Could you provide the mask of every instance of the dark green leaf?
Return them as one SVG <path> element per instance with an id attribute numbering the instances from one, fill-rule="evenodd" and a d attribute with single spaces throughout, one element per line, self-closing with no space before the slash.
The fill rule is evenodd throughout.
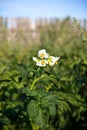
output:
<path id="1" fill-rule="evenodd" d="M 41 109 L 41 108 L 37 101 L 33 100 L 29 103 L 31 104 L 28 104 L 28 108 L 27 109 L 29 117 L 38 125 L 39 125 L 39 127 L 44 129 L 46 126 L 48 122 L 48 119 L 49 117 L 47 112 Z"/>

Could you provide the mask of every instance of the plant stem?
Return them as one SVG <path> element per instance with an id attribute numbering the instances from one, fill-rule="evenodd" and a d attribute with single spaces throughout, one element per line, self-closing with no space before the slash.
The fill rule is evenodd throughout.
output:
<path id="1" fill-rule="evenodd" d="M 36 88 L 35 86 L 34 86 L 36 82 L 37 82 L 41 79 L 46 77 L 46 75 L 42 75 L 41 77 L 34 79 L 34 80 L 30 88 L 32 90 Z"/>

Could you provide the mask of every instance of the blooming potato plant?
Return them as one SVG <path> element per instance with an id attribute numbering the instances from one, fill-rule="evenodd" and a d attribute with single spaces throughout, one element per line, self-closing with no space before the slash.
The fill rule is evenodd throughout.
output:
<path id="1" fill-rule="evenodd" d="M 33 57 L 33 59 L 36 63 L 37 66 L 41 66 L 42 67 L 48 65 L 52 66 L 55 65 L 60 58 L 61 57 L 55 57 L 48 54 L 45 49 L 41 49 L 43 50 L 39 50 L 38 53 L 38 59 L 37 57 Z"/>
<path id="2" fill-rule="evenodd" d="M 27 115 L 29 119 L 32 129 L 33 130 L 43 130 L 47 129 L 50 130 L 50 125 L 51 127 L 54 123 L 58 125 L 55 125 L 56 129 L 64 127 L 64 122 L 67 118 L 67 112 L 70 112 L 72 107 L 72 106 L 77 107 L 78 102 L 80 99 L 76 94 L 76 96 L 71 93 L 72 94 L 62 91 L 61 86 L 59 82 L 61 82 L 63 81 L 60 81 L 53 69 L 52 68 L 50 72 L 49 73 L 50 67 L 45 68 L 47 67 L 44 66 L 53 66 L 57 63 L 60 58 L 61 57 L 56 57 L 52 56 L 48 53 L 47 53 L 45 49 L 43 49 L 38 51 L 38 57 L 33 57 L 33 61 L 35 61 L 37 68 L 38 69 L 33 69 L 33 73 L 31 69 L 29 75 L 29 81 L 28 79 L 29 85 L 27 84 L 28 87 L 25 87 L 21 89 L 22 93 L 26 95 L 26 99 L 25 100 L 27 107 Z M 59 68 L 55 68 L 57 72 L 58 69 Z M 27 98 L 27 103 L 26 101 Z M 56 120 L 57 118 L 57 122 Z"/>
<path id="3" fill-rule="evenodd" d="M 80 74 L 80 78 L 81 80 L 80 85 L 82 81 L 86 86 L 87 81 L 86 76 L 87 78 L 86 73 L 79 73 L 80 71 L 78 70 L 83 70 L 84 68 L 83 69 L 84 62 L 78 64 L 74 64 L 75 69 L 73 74 L 74 78 L 73 76 L 74 82 L 71 78 L 67 79 L 67 77 L 62 77 L 61 74 L 61 65 L 59 71 L 58 67 L 59 66 L 51 67 L 57 63 L 60 57 L 54 57 L 47 53 L 45 49 L 43 49 L 38 52 L 38 58 L 36 57 L 32 57 L 35 62 L 37 66 L 32 66 L 32 63 L 29 59 L 29 64 L 26 65 L 27 58 L 24 56 L 21 62 L 21 64 L 17 64 L 20 63 L 16 61 L 18 56 L 18 52 L 11 59 L 9 57 L 9 62 L 7 62 L 5 67 L 5 61 L 4 64 L 0 64 L 0 130 L 67 130 L 67 126 L 70 126 L 70 130 L 71 130 L 72 121 L 76 118 L 76 122 L 82 118 L 83 118 L 83 112 L 86 111 L 85 104 L 84 106 L 84 101 L 76 91 L 79 89 L 77 81 L 76 77 L 76 75 L 78 79 L 78 74 Z M 64 73 L 67 72 L 64 68 L 65 68 L 67 64 L 64 61 L 65 65 L 63 64 Z M 86 72 L 86 67 L 85 65 L 85 71 L 83 72 Z M 84 87 L 82 87 L 81 92 L 83 88 Z M 49 67 L 44 67 L 47 66 Z M 73 67 L 72 70 L 73 72 Z"/>

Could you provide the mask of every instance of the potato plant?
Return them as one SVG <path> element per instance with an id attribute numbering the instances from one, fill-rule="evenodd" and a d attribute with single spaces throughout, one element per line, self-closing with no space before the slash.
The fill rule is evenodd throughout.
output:
<path id="1" fill-rule="evenodd" d="M 25 47 L 17 46 L 19 47 L 14 47 L 7 45 L 7 41 L 1 41 L 0 46 L 0 130 L 71 130 L 75 129 L 80 130 L 87 129 L 87 71 L 87 43 L 86 39 L 84 35 L 78 37 L 78 35 L 72 33 L 70 37 L 63 33 L 67 28 L 66 26 L 62 26 L 60 32 L 59 36 L 61 37 L 57 38 L 57 34 L 55 35 L 56 31 L 46 31 L 52 35 L 53 35 L 53 40 L 50 45 L 50 35 L 46 34 L 45 35 L 42 29 L 41 38 L 43 40 L 42 34 L 44 38 L 43 44 L 39 45 L 34 49 L 28 49 L 29 46 Z M 61 40 L 64 41 L 61 45 Z M 57 40 L 60 43 L 60 44 L 57 44 Z M 46 39 L 48 35 L 49 40 Z M 66 35 L 66 39 L 64 40 L 65 35 Z M 51 45 L 54 40 L 53 46 Z M 65 24 L 65 20 L 63 24 Z M 49 26 L 47 29 L 49 30 Z M 84 41 L 82 38 L 84 37 Z"/>

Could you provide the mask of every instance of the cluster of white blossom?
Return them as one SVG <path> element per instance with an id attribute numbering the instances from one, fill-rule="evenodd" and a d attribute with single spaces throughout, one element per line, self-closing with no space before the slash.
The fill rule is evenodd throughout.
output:
<path id="1" fill-rule="evenodd" d="M 40 67 L 48 65 L 52 66 L 57 63 L 57 61 L 61 58 L 59 57 L 55 57 L 48 54 L 45 49 L 41 49 L 43 50 L 39 50 L 38 53 L 38 59 L 37 57 L 33 57 L 33 61 L 35 61 L 37 66 L 42 66 Z"/>

